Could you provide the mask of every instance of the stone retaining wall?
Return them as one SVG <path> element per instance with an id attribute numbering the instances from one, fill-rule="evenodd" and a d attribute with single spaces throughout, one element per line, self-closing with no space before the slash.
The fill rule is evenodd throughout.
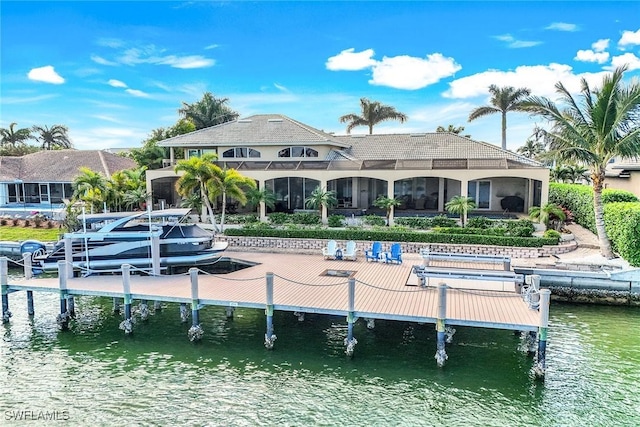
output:
<path id="1" fill-rule="evenodd" d="M 575 240 L 556 246 L 545 246 L 541 248 L 535 248 L 479 245 L 406 242 L 401 244 L 403 253 L 418 253 L 423 249 L 428 249 L 432 252 L 445 253 L 458 253 L 508 256 L 512 258 L 530 258 L 547 257 L 573 251 L 577 246 Z M 288 239 L 269 237 L 223 236 L 218 236 L 218 240 L 228 242 L 230 251 L 236 250 L 241 251 L 251 248 L 252 250 L 268 252 L 284 252 L 318 254 L 327 244 L 328 239 Z M 371 246 L 371 241 L 356 241 L 356 247 L 362 253 Z M 392 242 L 382 242 L 383 250 L 388 250 Z M 338 241 L 338 245 L 344 248 L 346 241 Z"/>

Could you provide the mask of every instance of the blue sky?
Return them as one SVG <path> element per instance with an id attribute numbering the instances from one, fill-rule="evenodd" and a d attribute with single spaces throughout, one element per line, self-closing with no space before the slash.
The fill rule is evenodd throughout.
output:
<path id="1" fill-rule="evenodd" d="M 553 96 L 556 81 L 578 91 L 581 77 L 597 85 L 604 74 L 622 63 L 630 64 L 627 79 L 640 77 L 640 2 L 555 1 L 447 2 L 225 2 L 193 1 L 189 2 L 7 1 L 0 2 L 0 127 L 64 124 L 76 149 L 138 147 L 154 128 L 172 126 L 178 119 L 177 108 L 200 99 L 205 90 L 229 99 L 229 105 L 243 116 L 262 113 L 280 113 L 328 132 L 345 134 L 345 126 L 337 120 L 343 114 L 359 112 L 359 98 L 364 97 L 391 105 L 409 116 L 407 123 L 388 122 L 373 129 L 377 133 L 431 132 L 439 125 L 465 126 L 465 132 L 476 139 L 500 145 L 500 117 L 495 115 L 467 122 L 469 111 L 488 102 L 488 85 L 528 87 L 537 95 Z M 517 149 L 540 122 L 521 113 L 508 114 L 508 148 Z M 353 133 L 364 133 L 367 128 L 356 128 Z"/>

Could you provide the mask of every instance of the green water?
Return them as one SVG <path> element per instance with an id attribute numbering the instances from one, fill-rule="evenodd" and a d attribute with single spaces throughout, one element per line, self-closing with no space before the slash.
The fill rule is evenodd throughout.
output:
<path id="1" fill-rule="evenodd" d="M 2 328 L 0 346 L 0 425 L 26 425 L 14 418 L 22 411 L 33 411 L 36 417 L 57 411 L 58 424 L 83 426 L 132 425 L 332 426 L 640 426 L 640 310 L 631 308 L 552 304 L 546 381 L 536 381 L 530 372 L 534 359 L 518 350 L 519 339 L 510 331 L 459 328 L 447 350 L 450 359 L 442 370 L 436 367 L 434 326 L 378 321 L 373 332 L 360 320 L 354 328 L 358 342 L 353 360 L 344 356 L 345 319 L 309 314 L 303 323 L 290 313 L 277 312 L 273 320 L 278 338 L 271 352 L 262 347 L 266 319 L 262 310 L 239 309 L 230 321 L 221 308 L 207 307 L 200 312 L 205 335 L 201 343 L 191 344 L 186 336 L 189 325 L 180 322 L 177 305 L 166 304 L 146 322 L 136 324 L 133 336 L 126 336 L 118 327 L 121 318 L 112 314 L 110 299 L 85 297 L 77 299 L 77 317 L 69 331 L 60 332 L 55 320 L 59 302 L 55 294 L 36 294 L 35 317 L 27 317 L 25 293 L 10 294 L 11 322 Z M 52 422 L 30 421 L 27 425 L 44 425 Z"/>

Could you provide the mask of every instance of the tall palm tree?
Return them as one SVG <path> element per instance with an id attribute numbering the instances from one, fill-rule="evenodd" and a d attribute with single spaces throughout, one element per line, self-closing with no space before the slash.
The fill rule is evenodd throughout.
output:
<path id="1" fill-rule="evenodd" d="M 464 227 L 465 226 L 467 217 L 469 212 L 476 208 L 476 204 L 472 198 L 458 195 L 451 198 L 451 200 L 446 203 L 445 207 L 449 213 L 460 215 L 461 226 Z"/>
<path id="2" fill-rule="evenodd" d="M 26 140 L 32 139 L 31 129 L 25 128 L 14 130 L 14 127 L 18 124 L 14 122 L 9 125 L 9 128 L 0 128 L 0 147 L 7 146 L 15 147 L 19 144 L 24 144 Z"/>
<path id="3" fill-rule="evenodd" d="M 560 109 L 553 101 L 543 97 L 531 97 L 525 100 L 522 105 L 526 110 L 547 120 L 552 124 L 552 129 L 545 132 L 550 142 L 550 150 L 554 152 L 562 159 L 579 163 L 589 168 L 594 195 L 594 206 L 595 224 L 602 255 L 608 258 L 614 258 L 612 247 L 605 229 L 602 195 L 606 166 L 612 157 L 631 158 L 640 156 L 640 127 L 637 120 L 640 115 L 640 83 L 636 81 L 625 85 L 623 79 L 627 66 L 617 67 L 612 73 L 604 76 L 600 87 L 596 89 L 590 88 L 586 80 L 582 78 L 580 95 L 575 98 L 561 82 L 556 83 L 556 91 L 560 96 L 564 109 Z"/>
<path id="4" fill-rule="evenodd" d="M 353 128 L 360 126 L 368 126 L 369 130 L 369 134 L 373 134 L 373 126 L 383 121 L 392 120 L 396 120 L 403 124 L 409 118 L 404 114 L 397 111 L 393 106 L 384 105 L 377 101 L 370 101 L 366 98 L 361 98 L 360 101 L 361 107 L 361 111 L 360 115 L 353 113 L 344 115 L 339 118 L 340 123 L 348 123 L 346 130 L 349 134 Z"/>
<path id="5" fill-rule="evenodd" d="M 470 114 L 468 120 L 470 122 L 478 118 L 497 113 L 500 113 L 502 117 L 502 148 L 506 150 L 506 133 L 507 125 L 506 114 L 510 111 L 522 111 L 521 104 L 522 99 L 530 95 L 530 90 L 527 88 L 520 88 L 516 89 L 510 86 L 505 87 L 501 87 L 491 84 L 488 89 L 492 96 L 490 100 L 491 105 L 478 107 L 473 110 Z"/>
<path id="6" fill-rule="evenodd" d="M 216 154 L 209 153 L 199 157 L 190 157 L 189 159 L 179 160 L 174 168 L 176 173 L 183 172 L 176 184 L 176 189 L 181 196 L 187 197 L 196 190 L 200 193 L 210 219 L 211 224 L 215 225 L 215 219 L 210 201 L 210 196 L 213 184 L 216 177 L 216 169 L 221 169 L 213 163 L 217 158 Z"/>
<path id="7" fill-rule="evenodd" d="M 109 191 L 106 177 L 100 173 L 92 170 L 86 167 L 79 167 L 80 174 L 75 177 L 72 183 L 72 187 L 74 191 L 72 198 L 76 200 L 83 200 L 91 205 L 91 211 L 102 209 L 102 205 L 107 199 L 108 191 Z"/>
<path id="8" fill-rule="evenodd" d="M 219 195 L 222 197 L 221 214 L 220 231 L 224 231 L 225 215 L 228 195 L 238 202 L 243 205 L 247 203 L 247 199 L 246 190 L 256 188 L 255 180 L 243 175 L 234 168 L 224 169 L 214 166 L 214 178 L 211 182 L 210 189 L 210 195 Z"/>
<path id="9" fill-rule="evenodd" d="M 331 190 L 327 191 L 319 186 L 312 191 L 309 197 L 305 198 L 305 207 L 312 209 L 318 209 L 320 212 L 322 222 L 324 225 L 327 221 L 327 209 L 331 208 L 336 206 L 338 202 L 336 196 L 336 192 Z"/>
<path id="10" fill-rule="evenodd" d="M 61 125 L 52 125 L 51 127 L 45 126 L 33 126 L 33 131 L 37 133 L 35 137 L 41 144 L 42 149 L 49 150 L 59 148 L 65 149 L 68 148 L 73 148 L 73 145 L 69 139 L 68 134 L 68 127 Z"/>
<path id="11" fill-rule="evenodd" d="M 530 159 L 536 159 L 537 156 L 544 151 L 544 145 L 540 142 L 533 139 L 528 139 L 523 146 L 519 147 L 516 151 L 524 156 Z"/>
<path id="12" fill-rule="evenodd" d="M 230 121 L 234 120 L 240 115 L 227 106 L 228 98 L 217 98 L 209 92 L 205 92 L 202 99 L 191 104 L 183 102 L 183 107 L 178 110 L 179 114 L 193 123 L 196 130 L 202 129 Z"/>
<path id="13" fill-rule="evenodd" d="M 198 221 L 202 223 L 202 208 L 204 204 L 203 199 L 198 189 L 184 198 L 181 202 L 180 206 L 184 208 L 189 208 L 196 212 L 198 216 Z"/>

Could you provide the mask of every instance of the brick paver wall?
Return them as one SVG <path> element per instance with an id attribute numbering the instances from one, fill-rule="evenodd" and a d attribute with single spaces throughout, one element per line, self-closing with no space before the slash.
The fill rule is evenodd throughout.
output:
<path id="1" fill-rule="evenodd" d="M 445 253 L 457 253 L 508 256 L 512 258 L 531 258 L 546 257 L 571 252 L 577 248 L 575 241 L 571 241 L 555 246 L 545 246 L 541 248 L 532 248 L 497 246 L 427 243 L 406 242 L 401 244 L 403 253 L 419 253 L 423 249 L 428 249 L 432 252 Z M 302 253 L 318 254 L 326 246 L 328 239 L 286 239 L 266 237 L 224 236 L 218 236 L 218 240 L 229 242 L 229 250 L 245 250 L 249 248 L 260 251 Z M 372 246 L 370 241 L 356 241 L 356 246 L 361 253 Z M 382 242 L 383 250 L 388 251 L 392 242 Z M 338 247 L 346 247 L 346 241 L 338 241 Z"/>

